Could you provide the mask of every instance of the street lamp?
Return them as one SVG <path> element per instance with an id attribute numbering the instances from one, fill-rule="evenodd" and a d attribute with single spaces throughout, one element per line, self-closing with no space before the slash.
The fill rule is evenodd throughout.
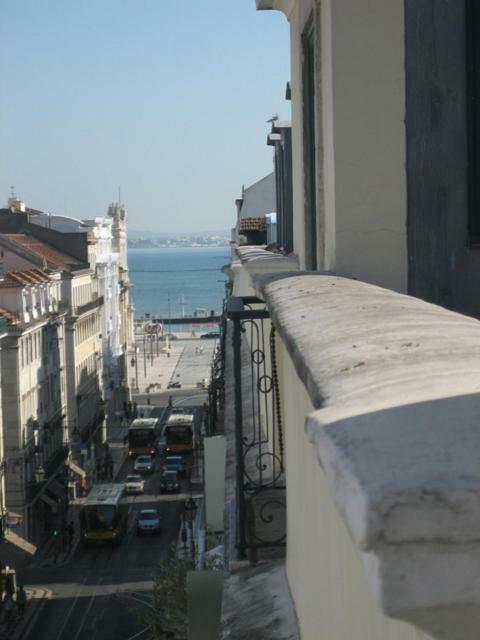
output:
<path id="1" fill-rule="evenodd" d="M 44 466 L 39 466 L 35 471 L 35 479 L 37 484 L 41 484 L 45 479 L 45 471 L 43 467 Z"/>
<path id="2" fill-rule="evenodd" d="M 135 367 L 135 374 L 136 386 L 137 392 L 138 390 L 138 357 L 137 348 L 135 348 L 135 352 L 132 358 L 130 363 L 132 367 Z"/>
<path id="3" fill-rule="evenodd" d="M 197 509 L 197 506 L 191 494 L 190 497 L 185 504 L 185 511 L 188 522 L 190 534 L 191 554 L 192 567 L 195 563 L 195 543 L 193 535 L 193 523 Z"/>

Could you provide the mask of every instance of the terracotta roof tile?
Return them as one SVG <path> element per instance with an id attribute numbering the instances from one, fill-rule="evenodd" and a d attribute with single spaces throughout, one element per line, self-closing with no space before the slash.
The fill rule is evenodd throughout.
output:
<path id="1" fill-rule="evenodd" d="M 56 249 L 32 236 L 20 233 L 16 234 L 6 233 L 2 233 L 0 237 L 4 237 L 8 240 L 24 250 L 29 251 L 38 257 L 43 258 L 49 263 L 66 271 L 70 271 L 72 266 L 80 264 L 77 259 Z"/>
<path id="2" fill-rule="evenodd" d="M 0 307 L 0 316 L 4 317 L 9 323 L 14 324 L 19 324 L 20 321 L 18 317 L 4 308 Z"/>
<path id="3" fill-rule="evenodd" d="M 240 231 L 266 231 L 266 222 L 265 217 L 255 217 L 240 217 Z"/>
<path id="4" fill-rule="evenodd" d="M 0 287 L 10 287 L 27 286 L 33 284 L 38 284 L 50 281 L 49 275 L 44 271 L 40 269 L 27 269 L 29 270 L 15 271 L 9 271 L 4 274 L 4 279 L 0 281 Z"/>

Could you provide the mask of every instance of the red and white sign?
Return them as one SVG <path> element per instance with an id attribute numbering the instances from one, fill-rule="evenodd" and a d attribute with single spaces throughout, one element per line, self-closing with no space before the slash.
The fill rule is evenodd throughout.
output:
<path id="1" fill-rule="evenodd" d="M 162 329 L 162 324 L 160 323 L 153 322 L 149 322 L 144 325 L 144 332 L 148 334 L 156 334 L 161 333 Z"/>

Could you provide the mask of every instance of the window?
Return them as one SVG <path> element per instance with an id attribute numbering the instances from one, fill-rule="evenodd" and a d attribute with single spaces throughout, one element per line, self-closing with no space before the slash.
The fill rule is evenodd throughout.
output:
<path id="1" fill-rule="evenodd" d="M 480 3 L 476 0 L 466 0 L 465 7 L 467 53 L 466 57 L 467 63 L 467 100 L 469 172 L 469 229 L 470 243 L 480 246 L 480 120 Z"/>
<path id="2" fill-rule="evenodd" d="M 317 270 L 317 217 L 316 186 L 316 149 L 315 140 L 316 136 L 315 121 L 316 104 L 315 97 L 315 55 L 313 15 L 309 21 L 302 37 L 302 89 L 304 172 L 304 205 L 305 229 L 306 269 Z"/>

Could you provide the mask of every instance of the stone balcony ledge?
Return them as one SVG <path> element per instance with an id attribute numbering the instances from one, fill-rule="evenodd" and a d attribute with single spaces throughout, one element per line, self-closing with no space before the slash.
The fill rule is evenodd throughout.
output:
<path id="1" fill-rule="evenodd" d="M 266 301 L 273 321 L 308 392 L 315 411 L 306 418 L 306 431 L 328 480 L 334 500 L 362 560 L 366 575 L 384 613 L 418 626 L 433 637 L 454 640 L 478 640 L 480 624 L 480 322 L 416 299 L 360 282 L 329 275 L 293 274 L 256 280 L 257 294 Z M 252 253 L 241 253 L 243 265 Z"/>
<path id="2" fill-rule="evenodd" d="M 298 259 L 296 255 L 292 254 L 287 256 L 267 250 L 264 245 L 254 246 L 256 245 L 248 245 L 244 246 L 235 246 L 235 253 L 245 268 L 255 271 L 265 269 L 263 270 L 273 271 L 281 269 L 283 271 L 291 271 L 298 270 Z"/>

